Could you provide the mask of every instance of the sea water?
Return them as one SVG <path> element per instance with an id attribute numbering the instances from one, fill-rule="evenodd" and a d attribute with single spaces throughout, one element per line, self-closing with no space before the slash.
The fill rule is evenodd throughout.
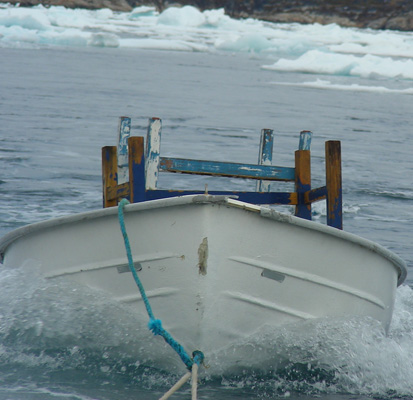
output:
<path id="1" fill-rule="evenodd" d="M 0 235 L 32 222 L 102 207 L 100 147 L 115 144 L 118 116 L 125 115 L 132 117 L 132 135 L 145 135 L 148 117 L 163 118 L 162 154 L 173 156 L 256 163 L 260 130 L 267 127 L 275 130 L 274 164 L 292 167 L 300 130 L 313 130 L 312 157 L 313 185 L 322 185 L 324 145 L 325 140 L 342 140 L 344 215 L 344 229 L 377 242 L 401 256 L 406 261 L 411 275 L 413 224 L 413 34 L 409 32 L 363 30 L 320 25 L 276 24 L 249 19 L 233 21 L 220 10 L 200 12 L 193 8 L 169 9 L 160 14 L 150 7 L 140 7 L 129 13 L 115 13 L 107 9 L 92 11 L 39 6 L 29 9 L 0 5 Z M 30 264 L 21 269 L 1 268 L 0 281 L 0 399 L 158 399 L 182 374 L 165 344 L 147 332 L 146 319 L 130 307 L 113 302 L 101 293 L 60 280 L 45 280 Z M 388 336 L 375 321 L 357 318 L 317 320 L 278 329 L 265 328 L 227 348 L 206 355 L 209 368 L 200 371 L 199 399 L 281 398 L 326 399 L 413 398 L 413 280 L 409 274 L 406 283 L 398 289 L 393 319 Z M 204 178 L 161 174 L 161 187 L 204 188 Z M 208 188 L 254 190 L 255 182 L 207 178 Z M 325 204 L 321 201 L 313 206 L 313 219 L 325 224 Z M 189 385 L 174 398 L 190 398 Z M 164 369 L 154 364 L 155 357 L 165 357 Z M 274 189 L 289 190 L 283 185 L 272 184 Z"/>

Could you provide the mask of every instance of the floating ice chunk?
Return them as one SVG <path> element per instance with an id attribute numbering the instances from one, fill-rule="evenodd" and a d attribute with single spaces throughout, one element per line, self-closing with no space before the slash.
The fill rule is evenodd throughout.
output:
<path id="1" fill-rule="evenodd" d="M 46 33 L 46 34 L 38 36 L 38 44 L 54 45 L 76 47 L 85 47 L 87 46 L 91 36 L 91 34 L 86 32 L 81 32 L 75 29 L 67 29 L 62 32 L 52 31 Z"/>
<path id="2" fill-rule="evenodd" d="M 219 27 L 231 21 L 231 19 L 229 16 L 225 15 L 225 11 L 224 8 L 220 8 L 222 9 L 208 10 L 204 10 L 203 14 L 205 18 L 205 24 L 210 26 L 211 27 Z"/>
<path id="3" fill-rule="evenodd" d="M 0 41 L 8 43 L 19 43 L 20 45 L 23 43 L 37 43 L 38 39 L 38 33 L 35 31 L 29 29 L 23 28 L 20 26 L 13 26 L 8 28 L 4 28 L 0 26 Z"/>
<path id="4" fill-rule="evenodd" d="M 156 11 L 156 7 L 144 6 L 134 8 L 129 15 L 129 19 L 138 19 L 142 17 L 150 17 L 160 14 Z"/>
<path id="5" fill-rule="evenodd" d="M 50 22 L 48 18 L 42 11 L 37 9 L 31 10 L 24 8 L 10 8 L 5 12 L 0 13 L 0 26 L 8 27 L 17 26 L 30 30 L 42 31 L 45 30 L 50 29 Z"/>
<path id="6" fill-rule="evenodd" d="M 231 51 L 250 52 L 260 52 L 267 49 L 271 48 L 272 46 L 271 42 L 264 36 L 258 33 L 254 34 L 247 34 L 233 39 L 220 41 L 216 43 L 216 48 L 223 50 Z"/>
<path id="7" fill-rule="evenodd" d="M 88 42 L 88 45 L 95 47 L 119 47 L 119 40 L 117 36 L 112 34 L 98 33 L 96 34 L 92 34 L 92 35 Z"/>
<path id="8" fill-rule="evenodd" d="M 368 54 L 362 57 L 348 54 L 341 54 L 319 51 L 321 50 L 311 50 L 296 59 L 280 59 L 272 65 L 263 66 L 264 69 L 282 71 L 303 72 L 317 74 L 344 75 L 367 77 L 378 75 L 391 78 L 413 79 L 413 60 L 395 60 L 389 57 L 380 57 Z"/>
<path id="9" fill-rule="evenodd" d="M 205 15 L 196 8 L 192 6 L 185 6 L 181 8 L 173 7 L 167 9 L 161 13 L 158 19 L 158 23 L 164 25 L 183 26 L 187 26 L 196 27 L 205 24 L 206 20 Z"/>

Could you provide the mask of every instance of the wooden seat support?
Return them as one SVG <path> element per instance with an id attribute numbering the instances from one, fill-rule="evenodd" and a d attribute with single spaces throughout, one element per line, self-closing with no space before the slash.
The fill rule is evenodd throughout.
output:
<path id="1" fill-rule="evenodd" d="M 311 220 L 311 203 L 326 199 L 327 207 L 327 224 L 342 230 L 342 189 L 341 166 L 341 146 L 339 141 L 326 141 L 325 146 L 326 185 L 318 188 L 311 189 L 311 156 L 310 149 L 312 134 L 309 130 L 300 133 L 299 149 L 295 151 L 295 167 L 280 167 L 271 165 L 273 146 L 273 130 L 262 129 L 258 164 L 233 163 L 165 157 L 160 157 L 161 129 L 161 121 L 158 117 L 150 119 L 147 132 L 146 147 L 144 138 L 139 136 L 130 136 L 130 118 L 121 116 L 119 124 L 119 145 L 102 147 L 103 207 L 116 206 L 120 199 L 127 198 L 131 203 L 190 194 L 203 194 L 206 190 L 166 190 L 157 188 L 158 176 L 160 172 L 171 172 L 189 174 L 232 177 L 257 180 L 256 191 L 208 191 L 212 195 L 226 195 L 237 196 L 239 200 L 256 204 L 274 204 L 295 205 L 295 216 Z M 295 182 L 295 192 L 270 192 L 270 184 L 275 181 Z"/>

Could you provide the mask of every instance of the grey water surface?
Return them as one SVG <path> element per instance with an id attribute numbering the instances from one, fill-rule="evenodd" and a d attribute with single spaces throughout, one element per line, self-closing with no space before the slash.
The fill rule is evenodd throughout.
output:
<path id="1" fill-rule="evenodd" d="M 401 256 L 409 265 L 407 284 L 398 290 L 393 323 L 388 336 L 372 321 L 352 319 L 343 321 L 329 320 L 308 323 L 305 329 L 266 331 L 233 346 L 232 352 L 251 350 L 252 358 L 236 368 L 211 354 L 208 372 L 201 372 L 199 399 L 279 398 L 347 400 L 413 398 L 413 295 L 412 291 L 413 185 L 413 95 L 337 90 L 278 84 L 273 82 L 296 82 L 314 78 L 311 74 L 265 70 L 261 57 L 246 53 L 213 53 L 101 48 L 46 48 L 0 48 L 0 235 L 29 223 L 102 207 L 100 147 L 115 144 L 118 117 L 124 115 L 132 117 L 132 135 L 145 135 L 148 117 L 161 117 L 163 124 L 162 153 L 171 156 L 246 162 L 257 162 L 260 129 L 269 127 L 275 131 L 274 164 L 292 166 L 300 130 L 313 130 L 312 161 L 314 185 L 321 184 L 324 174 L 324 141 L 342 140 L 344 207 L 344 229 L 377 242 Z M 150 339 L 140 342 L 138 333 L 146 328 L 133 309 L 112 302 L 101 294 L 58 281 L 47 281 L 29 269 L 21 270 L 3 269 L 0 273 L 0 399 L 157 399 L 178 379 L 178 374 L 153 367 L 149 358 L 136 359 L 128 354 L 127 345 L 144 346 Z M 161 185 L 185 188 L 196 185 L 203 189 L 203 179 L 180 176 L 161 177 Z M 208 188 L 255 188 L 255 182 L 208 179 Z M 325 224 L 325 206 L 321 203 L 314 206 L 314 219 Z M 259 359 L 274 359 L 271 369 L 261 369 Z M 371 84 L 371 79 L 353 77 L 351 82 L 360 85 Z M 189 386 L 173 398 L 190 398 Z M 335 82 L 348 84 L 348 76 L 335 76 Z M 152 351 L 166 351 L 161 344 Z"/>

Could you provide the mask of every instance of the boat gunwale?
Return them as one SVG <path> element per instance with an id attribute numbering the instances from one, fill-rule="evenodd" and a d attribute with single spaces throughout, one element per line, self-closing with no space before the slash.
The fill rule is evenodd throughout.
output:
<path id="1" fill-rule="evenodd" d="M 186 195 L 182 196 L 160 199 L 131 204 L 125 207 L 125 212 L 136 212 L 167 207 L 180 206 L 190 204 L 222 204 L 231 207 L 244 209 L 245 211 L 256 212 L 262 217 L 274 220 L 281 223 L 285 223 L 326 234 L 361 246 L 388 259 L 398 270 L 398 279 L 397 286 L 400 286 L 406 278 L 407 274 L 407 268 L 405 262 L 397 255 L 379 244 L 351 233 L 347 232 L 312 221 L 286 214 L 267 207 L 258 206 L 236 200 L 229 196 L 203 195 Z M 110 207 L 46 220 L 23 226 L 12 231 L 0 238 L 0 262 L 3 262 L 4 255 L 8 246 L 19 238 L 29 235 L 40 230 L 60 226 L 69 223 L 73 223 L 96 219 L 106 216 L 117 215 L 118 211 L 118 207 Z"/>

